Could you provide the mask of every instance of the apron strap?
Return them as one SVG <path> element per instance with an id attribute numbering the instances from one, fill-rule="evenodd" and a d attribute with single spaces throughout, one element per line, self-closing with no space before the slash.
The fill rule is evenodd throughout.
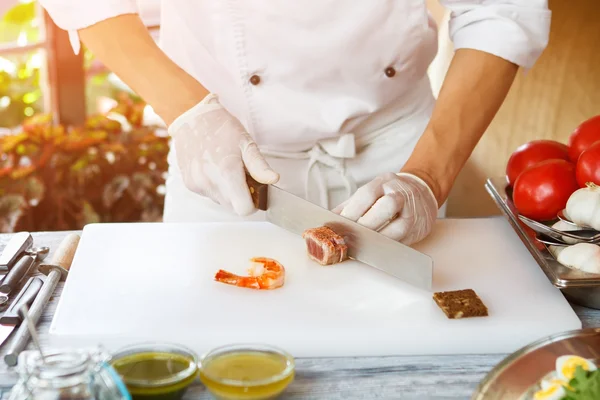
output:
<path id="1" fill-rule="evenodd" d="M 353 158 L 356 154 L 356 146 L 354 134 L 348 133 L 335 138 L 330 138 L 319 141 L 310 150 L 299 152 L 286 152 L 266 150 L 260 149 L 265 156 L 293 159 L 307 159 L 309 160 L 306 172 L 305 187 L 305 193 L 306 199 L 314 203 L 319 204 L 322 208 L 330 209 L 328 188 L 322 167 L 327 167 L 336 171 L 340 174 L 347 192 L 347 198 L 357 190 L 357 185 L 354 179 L 347 170 L 346 165 L 346 159 Z M 316 193 L 313 191 L 316 187 Z"/>

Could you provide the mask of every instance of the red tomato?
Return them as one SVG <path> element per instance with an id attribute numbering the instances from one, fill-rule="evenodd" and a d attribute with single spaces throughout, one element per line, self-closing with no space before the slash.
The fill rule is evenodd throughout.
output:
<path id="1" fill-rule="evenodd" d="M 534 140 L 520 146 L 513 152 L 508 161 L 506 171 L 506 175 L 510 186 L 512 186 L 522 171 L 542 161 L 550 159 L 558 159 L 569 160 L 568 146 L 562 143 L 552 140 Z"/>
<path id="2" fill-rule="evenodd" d="M 595 142 L 600 140 L 600 115 L 597 115 L 581 123 L 572 133 L 569 138 L 569 156 L 572 162 L 576 162 L 583 151 L 589 147 Z"/>
<path id="3" fill-rule="evenodd" d="M 580 187 L 585 187 L 587 182 L 592 182 L 600 186 L 600 141 L 597 141 L 580 154 L 576 167 L 576 178 Z"/>
<path id="4" fill-rule="evenodd" d="M 548 221 L 556 218 L 558 212 L 564 209 L 571 194 L 578 189 L 575 173 L 575 166 L 570 162 L 563 160 L 546 160 L 528 168 L 520 174 L 515 183 L 513 194 L 513 201 L 516 208 L 521 215 L 539 221 Z"/>

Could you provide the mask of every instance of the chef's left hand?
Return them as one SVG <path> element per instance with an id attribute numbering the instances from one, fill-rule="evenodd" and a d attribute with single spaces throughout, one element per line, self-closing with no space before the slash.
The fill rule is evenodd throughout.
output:
<path id="1" fill-rule="evenodd" d="M 382 234 L 402 243 L 409 245 L 420 241 L 429 235 L 437 218 L 438 208 L 438 203 L 430 187 L 421 178 L 409 173 L 386 173 L 376 178 L 358 189 L 355 194 L 343 203 L 336 207 L 333 211 L 362 225 L 374 230 L 378 230 Z M 389 220 L 389 224 L 385 225 Z"/>

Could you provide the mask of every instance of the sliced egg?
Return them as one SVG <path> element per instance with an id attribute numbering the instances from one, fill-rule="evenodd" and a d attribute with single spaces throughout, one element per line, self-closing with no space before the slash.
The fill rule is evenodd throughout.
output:
<path id="1" fill-rule="evenodd" d="M 541 381 L 541 386 L 542 390 L 546 390 L 552 386 L 556 386 L 556 385 L 564 387 L 571 389 L 567 381 L 556 378 L 551 378 L 553 379 L 545 379 Z"/>
<path id="2" fill-rule="evenodd" d="M 581 366 L 584 370 L 589 371 L 593 371 L 597 369 L 594 363 L 582 357 L 574 355 L 565 355 L 557 358 L 556 363 L 556 372 L 559 379 L 569 382 L 574 376 L 577 366 Z"/>
<path id="3" fill-rule="evenodd" d="M 534 393 L 533 398 L 535 400 L 561 400 L 566 394 L 566 389 L 559 383 L 555 383 L 550 385 L 546 385 L 546 388 L 542 388 L 542 389 Z"/>

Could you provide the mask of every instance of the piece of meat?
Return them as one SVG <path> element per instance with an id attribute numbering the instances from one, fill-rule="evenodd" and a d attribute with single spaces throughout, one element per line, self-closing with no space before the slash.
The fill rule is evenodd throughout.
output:
<path id="1" fill-rule="evenodd" d="M 343 237 L 338 234 L 328 227 L 324 226 L 308 229 L 303 232 L 302 236 L 305 240 L 309 257 L 322 265 L 329 265 L 341 262 L 347 259 L 347 254 L 348 248 Z"/>

